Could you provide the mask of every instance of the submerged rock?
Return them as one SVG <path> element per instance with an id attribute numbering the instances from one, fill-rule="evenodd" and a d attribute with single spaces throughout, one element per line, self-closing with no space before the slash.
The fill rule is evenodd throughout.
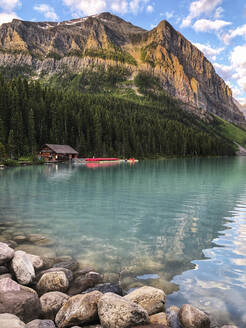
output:
<path id="1" fill-rule="evenodd" d="M 149 322 L 149 317 L 147 311 L 137 304 L 132 302 L 131 301 L 112 293 L 106 293 L 100 298 L 98 305 L 98 313 L 102 326 L 106 328 L 127 328 L 135 325 L 144 324 Z"/>
<path id="2" fill-rule="evenodd" d="M 109 292 L 122 296 L 123 294 L 122 288 L 121 288 L 119 284 L 105 283 L 103 284 L 99 284 L 92 288 L 87 289 L 84 293 L 86 293 L 97 290 L 104 294 Z"/>
<path id="3" fill-rule="evenodd" d="M 208 316 L 203 312 L 189 304 L 184 304 L 180 309 L 179 314 L 179 318 L 181 325 L 185 328 L 209 328 L 210 326 L 210 320 Z"/>
<path id="4" fill-rule="evenodd" d="M 41 307 L 41 313 L 42 317 L 46 319 L 55 320 L 55 317 L 58 312 L 63 305 L 69 298 L 69 296 L 63 293 L 59 292 L 50 292 L 45 294 L 40 297 Z"/>
<path id="5" fill-rule="evenodd" d="M 8 246 L 7 244 L 0 242 L 0 265 L 7 263 L 14 257 L 14 253 L 15 253 L 13 249 Z"/>
<path id="6" fill-rule="evenodd" d="M 133 291 L 124 297 L 124 298 L 129 300 L 140 305 L 147 311 L 149 315 L 164 311 L 164 307 L 166 300 L 166 296 L 164 292 L 162 290 L 148 286 L 145 286 L 140 288 Z"/>
<path id="7" fill-rule="evenodd" d="M 71 296 L 79 294 L 95 286 L 95 283 L 93 279 L 86 278 L 83 276 L 79 276 L 73 281 L 67 293 Z"/>
<path id="8" fill-rule="evenodd" d="M 38 319 L 34 320 L 30 322 L 26 325 L 26 328 L 55 328 L 55 325 L 53 321 L 49 320 L 41 320 Z"/>
<path id="9" fill-rule="evenodd" d="M 82 295 L 77 295 L 70 298 L 62 307 L 59 311 L 56 316 L 55 322 L 59 328 L 71 327 L 73 325 L 83 325 L 92 323 L 98 321 L 97 306 L 98 302 L 102 295 L 102 293 L 95 291 L 90 293 Z"/>
<path id="10" fill-rule="evenodd" d="M 68 269 L 72 271 L 73 271 L 77 270 L 79 265 L 77 261 L 75 260 L 69 260 L 67 261 L 59 262 L 54 264 L 53 267 L 58 268 L 63 268 Z"/>
<path id="11" fill-rule="evenodd" d="M 34 279 L 35 277 L 35 273 L 33 265 L 31 261 L 25 252 L 21 251 L 16 251 L 13 259 L 11 265 L 14 272 L 19 283 L 26 285 L 30 284 Z"/>
<path id="12" fill-rule="evenodd" d="M 166 311 L 167 316 L 169 324 L 171 328 L 182 328 L 181 323 L 180 323 L 178 315 L 179 315 L 179 308 L 175 306 L 170 306 Z"/>
<path id="13" fill-rule="evenodd" d="M 37 289 L 40 294 L 43 294 L 48 292 L 55 291 L 66 292 L 69 286 L 69 282 L 66 275 L 63 271 L 57 271 L 55 272 L 47 272 L 43 274 L 39 281 L 37 285 Z"/>
<path id="14" fill-rule="evenodd" d="M 47 247 L 43 247 L 35 245 L 27 244 L 23 244 L 19 246 L 14 250 L 22 250 L 29 254 L 37 255 L 42 257 L 43 258 L 47 257 L 48 258 L 55 258 L 56 256 L 56 254 L 54 250 Z"/>
<path id="15" fill-rule="evenodd" d="M 0 314 L 0 327 L 3 328 L 26 328 L 26 326 L 24 322 L 20 320 L 17 316 L 9 313 L 2 313 L 4 314 Z"/>

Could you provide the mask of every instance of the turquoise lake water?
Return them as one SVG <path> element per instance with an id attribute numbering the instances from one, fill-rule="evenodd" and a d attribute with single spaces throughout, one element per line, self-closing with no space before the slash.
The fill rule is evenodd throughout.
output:
<path id="1" fill-rule="evenodd" d="M 47 165 L 34 167 L 14 168 L 0 171 L 0 224 L 2 239 L 19 234 L 39 233 L 49 237 L 53 241 L 48 250 L 55 251 L 57 256 L 71 255 L 77 258 L 81 266 L 90 265 L 104 273 L 106 277 L 113 279 L 120 276 L 123 287 L 127 290 L 146 284 L 162 288 L 168 293 L 167 303 L 178 305 L 190 303 L 210 313 L 219 324 L 234 323 L 241 327 L 246 327 L 246 158 L 189 159 L 182 159 L 162 161 L 143 161 L 135 165 L 123 164 L 113 167 L 91 168 L 68 165 Z"/>

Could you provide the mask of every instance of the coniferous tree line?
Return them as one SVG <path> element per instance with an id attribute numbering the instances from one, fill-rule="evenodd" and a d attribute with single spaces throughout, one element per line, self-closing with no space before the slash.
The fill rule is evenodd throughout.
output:
<path id="1" fill-rule="evenodd" d="M 35 153 L 44 143 L 63 144 L 69 144 L 79 151 L 81 156 L 118 156 L 127 157 L 131 156 L 144 157 L 159 155 L 182 156 L 234 155 L 234 149 L 231 143 L 214 134 L 200 123 L 198 119 L 178 108 L 177 104 L 168 97 L 162 99 L 158 106 L 154 102 L 136 101 L 130 100 L 106 94 L 80 93 L 76 91 L 45 87 L 38 82 L 20 78 L 5 79 L 3 75 L 0 75 L 0 156 L 6 153 L 14 159 L 24 155 Z"/>

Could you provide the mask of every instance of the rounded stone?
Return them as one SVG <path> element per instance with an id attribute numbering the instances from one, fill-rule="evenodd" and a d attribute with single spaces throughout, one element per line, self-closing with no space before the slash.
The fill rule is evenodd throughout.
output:
<path id="1" fill-rule="evenodd" d="M 178 315 L 179 315 L 179 308 L 175 306 L 170 306 L 166 311 L 167 316 L 169 324 L 172 328 L 182 328 L 180 323 Z"/>
<path id="2" fill-rule="evenodd" d="M 58 272 L 47 272 L 43 274 L 39 281 L 37 285 L 37 289 L 41 295 L 42 294 L 49 292 L 54 291 L 66 292 L 69 286 L 69 282 L 65 273 L 61 271 L 56 271 Z"/>
<path id="3" fill-rule="evenodd" d="M 147 324 L 149 321 L 149 317 L 147 311 L 145 310 L 139 305 L 118 295 L 111 293 L 106 293 L 100 298 L 98 305 L 98 314 L 100 319 L 101 325 L 105 328 L 126 328 L 137 325 L 143 324 Z"/>
<path id="4" fill-rule="evenodd" d="M 124 296 L 124 298 L 129 300 L 140 305 L 147 311 L 149 315 L 164 311 L 165 301 L 166 303 L 166 296 L 163 290 L 148 286 L 144 286 L 142 287 L 137 289 L 128 294 L 128 295 Z"/>
<path id="5" fill-rule="evenodd" d="M 0 314 L 0 327 L 3 328 L 26 328 L 26 327 L 25 323 L 21 321 L 18 317 L 12 314 L 6 313 L 2 313 L 4 314 Z"/>
<path id="6" fill-rule="evenodd" d="M 55 320 L 55 317 L 58 312 L 63 305 L 69 298 L 69 296 L 63 293 L 59 292 L 50 292 L 45 294 L 40 297 L 41 307 L 41 313 L 42 317 L 46 319 Z"/>
<path id="7" fill-rule="evenodd" d="M 44 263 L 43 259 L 39 256 L 30 254 L 27 254 L 28 257 L 32 263 L 35 270 L 40 270 L 44 267 Z"/>
<path id="8" fill-rule="evenodd" d="M 35 273 L 33 265 L 31 261 L 25 252 L 21 251 L 16 251 L 13 259 L 12 260 L 11 265 L 14 272 L 19 283 L 24 285 L 28 285 L 29 284 L 33 281 L 35 277 Z"/>
<path id="9" fill-rule="evenodd" d="M 183 327 L 184 328 L 209 328 L 210 326 L 210 320 L 208 316 L 203 312 L 189 304 L 184 304 L 180 309 L 179 314 L 179 318 L 180 322 Z"/>
<path id="10" fill-rule="evenodd" d="M 63 328 L 70 327 L 74 325 L 84 325 L 92 323 L 98 321 L 97 306 L 98 302 L 102 295 L 102 293 L 95 291 L 90 293 L 82 295 L 77 295 L 70 298 L 62 307 L 59 311 L 56 316 L 55 322 L 59 328 Z"/>
<path id="11" fill-rule="evenodd" d="M 0 265 L 7 263 L 14 257 L 14 253 L 15 253 L 13 249 L 8 246 L 7 244 L 0 242 Z"/>
<path id="12" fill-rule="evenodd" d="M 26 325 L 26 328 L 56 328 L 54 322 L 50 320 L 41 320 L 37 319 L 35 320 L 34 320 L 30 322 Z"/>

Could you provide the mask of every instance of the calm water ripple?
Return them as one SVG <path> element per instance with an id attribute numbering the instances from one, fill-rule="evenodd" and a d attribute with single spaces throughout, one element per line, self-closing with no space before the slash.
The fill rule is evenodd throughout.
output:
<path id="1" fill-rule="evenodd" d="M 232 322 L 241 327 L 246 327 L 246 241 L 246 158 L 196 159 L 158 161 L 145 161 L 134 166 L 124 165 L 94 169 L 64 165 L 57 165 L 8 169 L 0 172 L 0 239 L 13 238 L 18 234 L 42 233 L 53 240 L 53 245 L 48 247 L 58 255 L 68 254 L 77 257 L 81 265 L 90 264 L 112 279 L 120 273 L 122 286 L 127 289 L 147 284 L 162 288 L 168 293 L 168 304 L 180 305 L 187 302 L 197 306 L 210 313 L 220 324 Z M 21 247 L 29 247 L 26 240 Z M 9 226 L 5 222 L 12 222 Z"/>

